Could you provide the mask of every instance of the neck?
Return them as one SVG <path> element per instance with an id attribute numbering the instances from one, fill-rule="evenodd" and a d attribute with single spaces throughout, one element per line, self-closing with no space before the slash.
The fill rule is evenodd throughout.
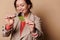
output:
<path id="1" fill-rule="evenodd" d="M 26 13 L 25 12 L 24 17 L 27 17 L 29 13 Z"/>
<path id="2" fill-rule="evenodd" d="M 27 17 L 29 13 L 29 11 L 26 13 L 24 13 L 24 17 Z"/>

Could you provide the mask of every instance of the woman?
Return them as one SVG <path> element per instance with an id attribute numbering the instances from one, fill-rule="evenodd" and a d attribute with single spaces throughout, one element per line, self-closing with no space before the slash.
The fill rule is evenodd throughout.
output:
<path id="1" fill-rule="evenodd" d="M 17 12 L 18 13 L 14 16 L 8 17 L 6 18 L 7 22 L 4 28 L 3 32 L 3 36 L 4 36 L 8 37 L 11 33 L 11 39 L 9 40 L 38 40 L 39 36 L 40 37 L 42 33 L 40 26 L 41 28 L 40 24 L 39 20 L 40 22 L 40 18 L 39 18 L 35 15 L 32 14 L 30 10 L 32 8 L 32 4 L 30 0 L 15 0 L 14 3 L 15 8 Z"/>

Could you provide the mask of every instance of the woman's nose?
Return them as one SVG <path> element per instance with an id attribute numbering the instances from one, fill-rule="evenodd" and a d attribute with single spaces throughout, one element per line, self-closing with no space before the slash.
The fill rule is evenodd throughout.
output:
<path id="1" fill-rule="evenodd" d="M 23 8 L 19 7 L 18 6 L 18 10 L 21 10 Z"/>
<path id="2" fill-rule="evenodd" d="M 16 9 L 20 12 L 22 12 L 22 8 L 20 7 L 19 7 Z"/>

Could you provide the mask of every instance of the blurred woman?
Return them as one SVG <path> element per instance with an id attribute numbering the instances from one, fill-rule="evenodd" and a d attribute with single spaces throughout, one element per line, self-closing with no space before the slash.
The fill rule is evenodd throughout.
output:
<path id="1" fill-rule="evenodd" d="M 8 17 L 6 18 L 7 22 L 5 26 L 4 25 L 3 36 L 8 37 L 11 33 L 11 39 L 9 40 L 38 40 L 38 39 L 41 35 L 42 34 L 40 22 L 40 18 L 35 15 L 34 16 L 30 10 L 32 8 L 32 4 L 30 0 L 15 0 L 14 2 L 14 6 L 17 12 L 15 16 Z"/>

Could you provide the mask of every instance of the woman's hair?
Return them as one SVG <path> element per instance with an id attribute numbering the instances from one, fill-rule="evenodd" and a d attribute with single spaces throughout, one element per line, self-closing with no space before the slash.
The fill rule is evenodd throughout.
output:
<path id="1" fill-rule="evenodd" d="M 28 4 L 26 5 L 30 5 L 30 6 L 29 10 L 30 9 L 32 8 L 32 4 L 31 0 L 26 0 L 24 1 Z M 16 1 L 18 0 L 15 0 L 14 2 L 14 6 L 16 9 Z"/>

